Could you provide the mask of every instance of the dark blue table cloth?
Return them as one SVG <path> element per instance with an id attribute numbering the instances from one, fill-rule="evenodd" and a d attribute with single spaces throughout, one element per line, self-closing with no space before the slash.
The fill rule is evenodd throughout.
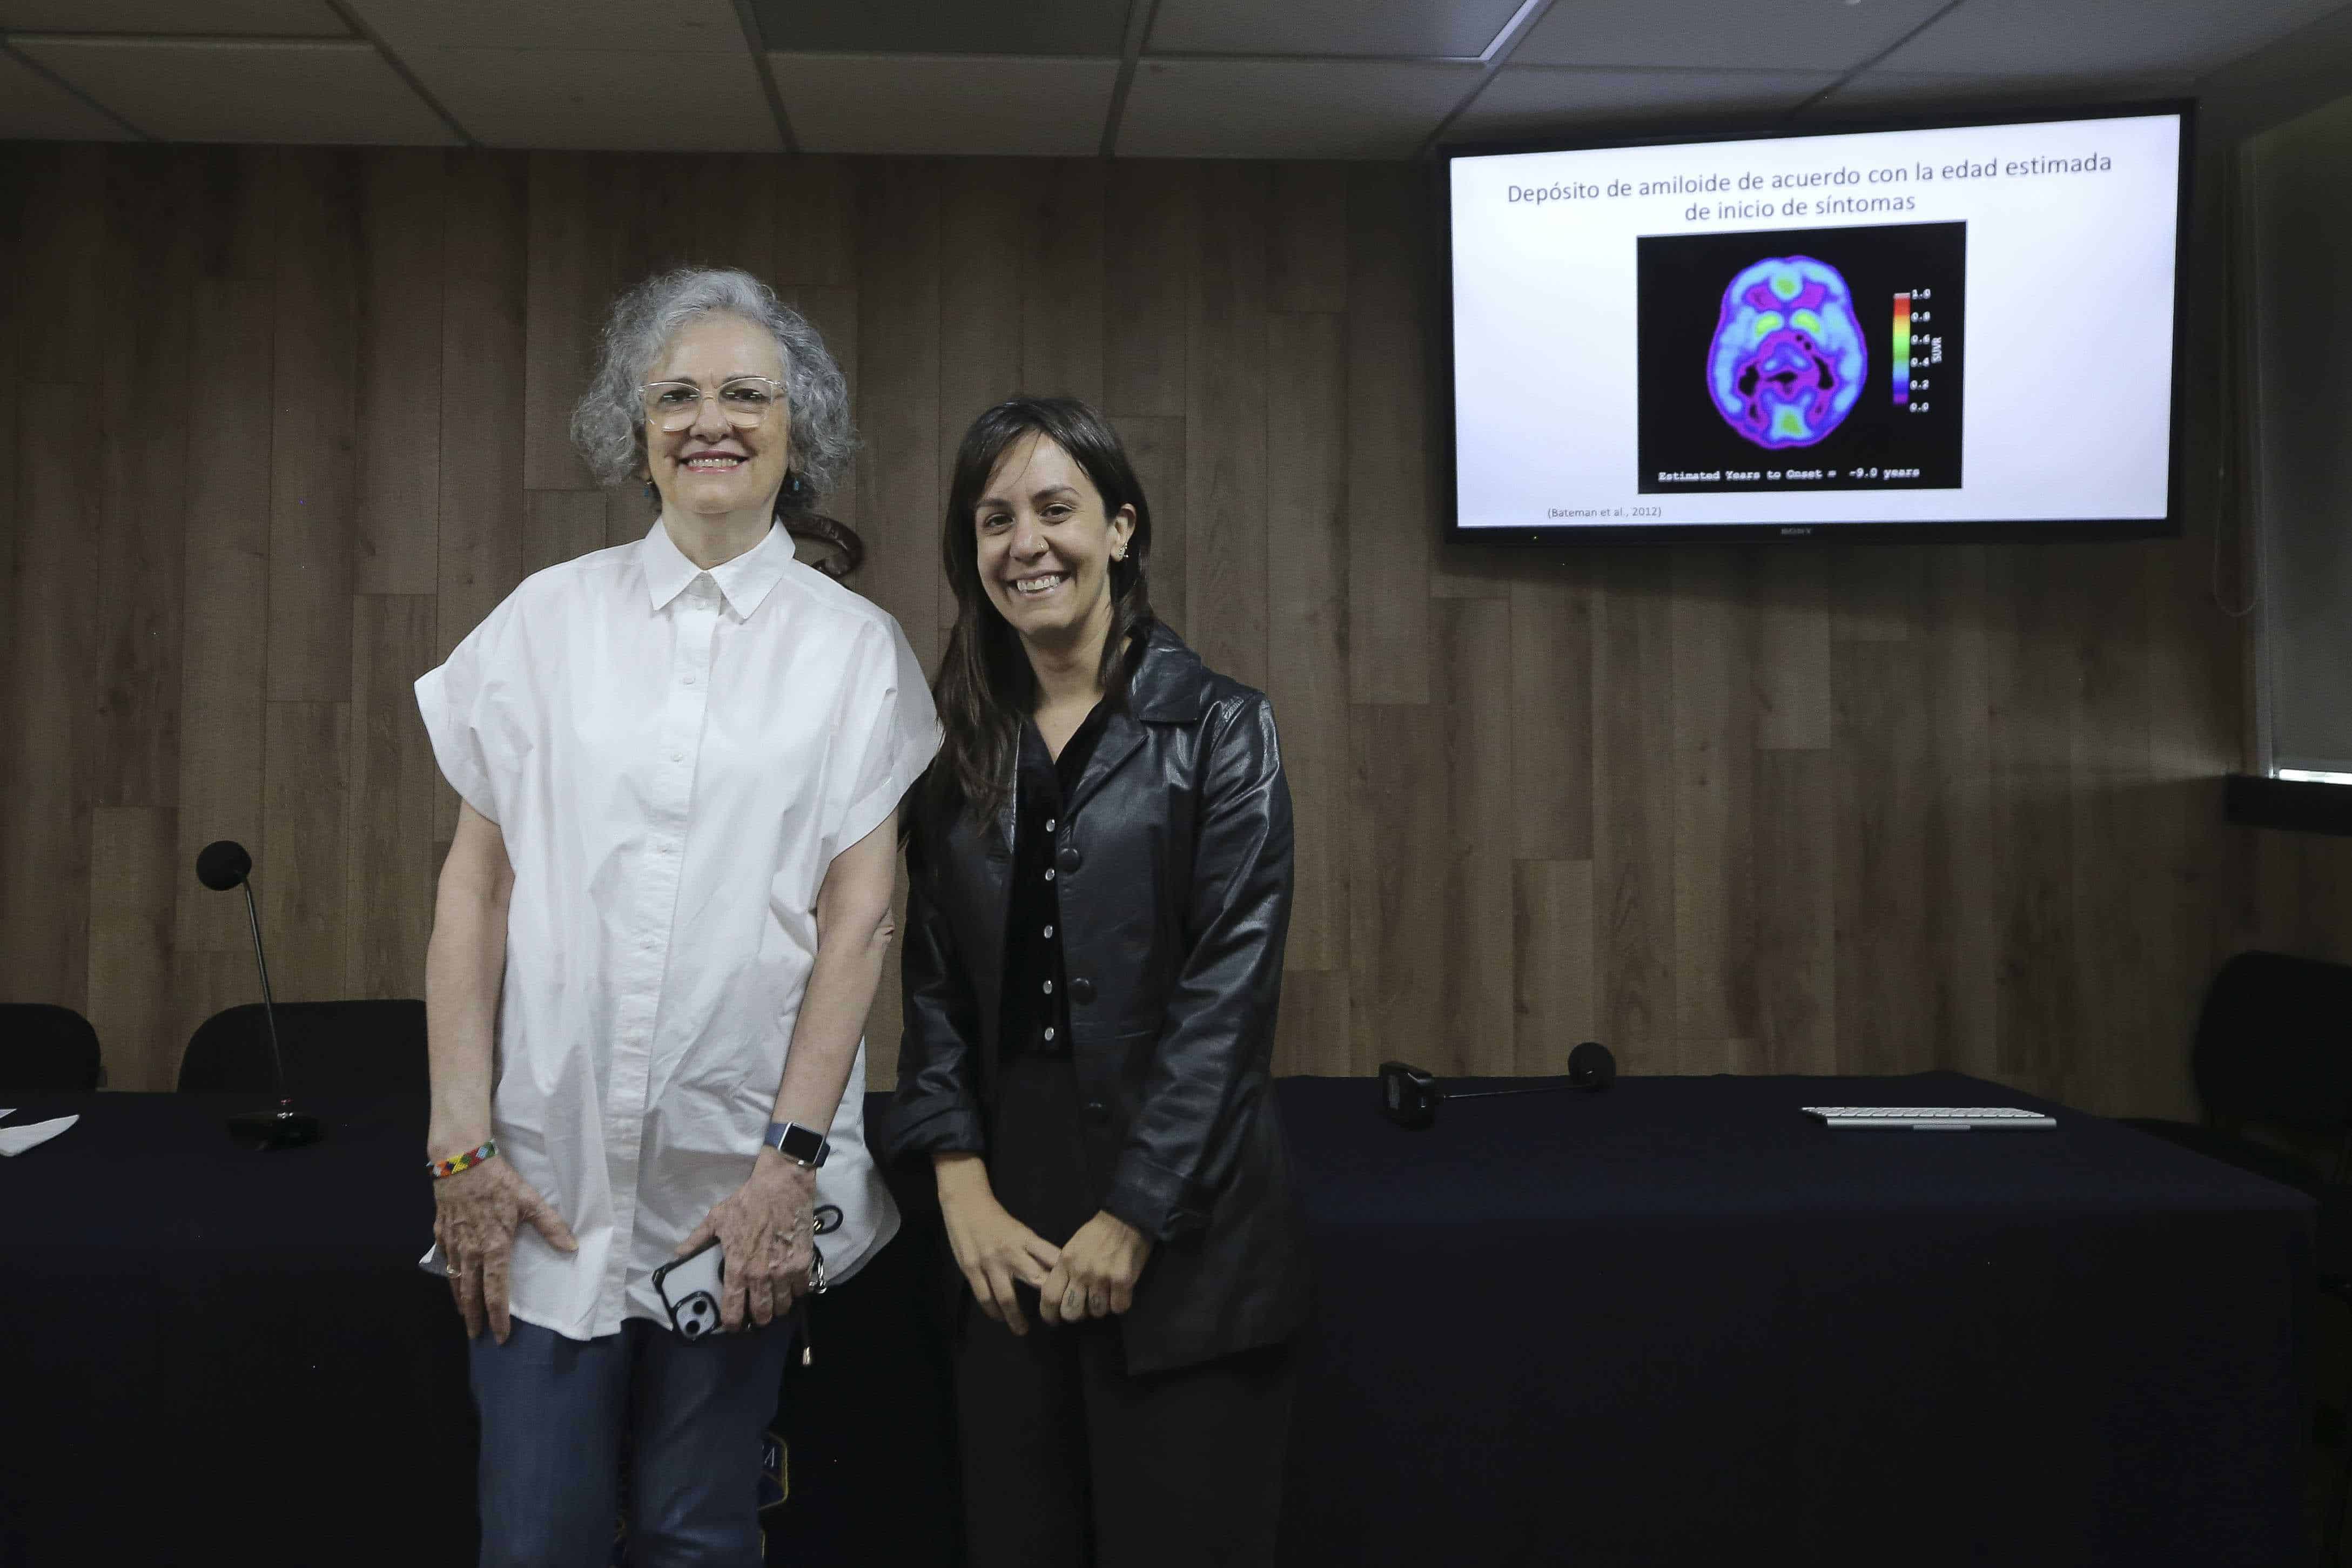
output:
<path id="1" fill-rule="evenodd" d="M 1305 1341 L 1285 1537 L 1295 1564 L 1748 1562 L 2281 1564 L 2299 1558 L 2311 1255 L 2309 1200 L 2143 1135 L 1950 1073 L 1889 1080 L 1624 1078 L 1611 1092 L 1452 1103 L 1424 1134 L 1385 1124 L 1369 1081 L 1291 1080 L 1279 1086 L 1318 1269 L 1318 1313 Z M 430 1195 L 416 1168 L 423 1101 L 323 1102 L 329 1142 L 284 1155 L 237 1151 L 219 1129 L 226 1102 L 104 1094 L 26 1103 L 12 1123 L 80 1110 L 82 1124 L 0 1172 L 0 1563 L 209 1561 L 236 1545 L 254 1563 L 471 1562 L 473 1434 L 461 1347 L 444 1288 L 414 1267 L 429 1235 Z M 935 1235 L 913 1203 L 908 1230 L 865 1273 L 819 1304 L 814 1366 L 794 1373 L 785 1403 L 793 1497 L 769 1515 L 772 1560 L 800 1566 L 951 1560 L 954 1504 Z M 2053 1110 L 2055 1131 L 1947 1134 L 1827 1132 L 1795 1108 L 1818 1103 L 2021 1103 Z"/>

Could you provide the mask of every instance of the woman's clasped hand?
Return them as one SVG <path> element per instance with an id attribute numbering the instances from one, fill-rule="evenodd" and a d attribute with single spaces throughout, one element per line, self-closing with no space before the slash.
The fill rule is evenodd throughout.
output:
<path id="1" fill-rule="evenodd" d="M 1059 1261 L 1040 1287 L 1040 1316 L 1049 1324 L 1127 1312 L 1132 1305 L 1134 1288 L 1151 1250 L 1152 1242 L 1133 1227 L 1108 1212 L 1099 1212 L 1086 1223 L 1061 1249 Z"/>
<path id="2" fill-rule="evenodd" d="M 952 1255 L 983 1314 L 1023 1334 L 1028 1326 L 1013 1288 L 1016 1283 L 1039 1291 L 1038 1316 L 1049 1326 L 1125 1312 L 1132 1306 L 1135 1287 L 1151 1251 L 1151 1240 L 1115 1216 L 1099 1212 L 1060 1248 L 1047 1241 L 1007 1211 L 990 1188 L 980 1155 L 942 1155 L 936 1164 L 943 1219 Z"/>

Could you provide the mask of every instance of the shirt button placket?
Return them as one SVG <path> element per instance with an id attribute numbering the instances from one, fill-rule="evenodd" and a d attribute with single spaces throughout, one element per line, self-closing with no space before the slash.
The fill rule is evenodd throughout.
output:
<path id="1" fill-rule="evenodd" d="M 649 826 L 661 852 L 644 865 L 636 881 L 642 899 L 630 915 L 638 933 L 625 1001 L 616 1015 L 620 1036 L 614 1041 L 607 1132 L 614 1186 L 615 1244 L 605 1287 L 608 1321 L 625 1315 L 627 1272 L 632 1250 L 642 1150 L 668 940 L 678 904 L 684 857 L 675 852 L 687 832 L 698 745 L 703 727 L 719 603 L 708 577 L 699 579 L 675 602 L 676 628 L 672 681 L 665 702 L 659 737 L 668 764 L 656 772 Z"/>

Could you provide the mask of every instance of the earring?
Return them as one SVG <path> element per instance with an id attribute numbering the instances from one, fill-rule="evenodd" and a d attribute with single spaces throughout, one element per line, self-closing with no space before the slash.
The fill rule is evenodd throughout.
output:
<path id="1" fill-rule="evenodd" d="M 646 500 L 649 504 L 656 507 L 660 506 L 660 494 L 656 486 L 648 475 L 643 476 L 643 490 Z"/>
<path id="2" fill-rule="evenodd" d="M 1112 559 L 1115 562 L 1123 562 L 1126 559 L 1126 549 L 1124 544 L 1113 552 Z"/>

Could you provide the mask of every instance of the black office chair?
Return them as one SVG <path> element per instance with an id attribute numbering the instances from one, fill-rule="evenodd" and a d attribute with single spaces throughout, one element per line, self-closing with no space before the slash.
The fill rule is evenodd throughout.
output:
<path id="1" fill-rule="evenodd" d="M 16 1096 L 92 1092 L 103 1085 L 104 1075 L 100 1041 L 92 1025 L 73 1009 L 49 1004 L 0 1004 L 0 1095 Z"/>
<path id="2" fill-rule="evenodd" d="M 420 1094 L 429 1092 L 425 1004 L 417 999 L 278 1003 L 276 1012 L 289 1091 L 298 1096 Z M 191 1039 L 181 1065 L 177 1087 L 182 1093 L 269 1093 L 274 1084 L 265 1010 L 257 1003 L 230 1008 L 204 1021 Z"/>
<path id="3" fill-rule="evenodd" d="M 2315 1274 L 2321 1291 L 2352 1309 L 2352 966 L 2254 950 L 2231 956 L 2216 976 L 2200 1011 L 2190 1064 L 2205 1120 L 2200 1123 L 2134 1118 L 2126 1124 L 2213 1158 L 2306 1192 L 2316 1200 Z M 2347 1447 L 2335 1531 L 2339 1542 L 2352 1494 L 2352 1433 L 2343 1410 L 2322 1416 Z M 2284 1134 L 2284 1145 L 2249 1135 L 2255 1127 Z"/>

